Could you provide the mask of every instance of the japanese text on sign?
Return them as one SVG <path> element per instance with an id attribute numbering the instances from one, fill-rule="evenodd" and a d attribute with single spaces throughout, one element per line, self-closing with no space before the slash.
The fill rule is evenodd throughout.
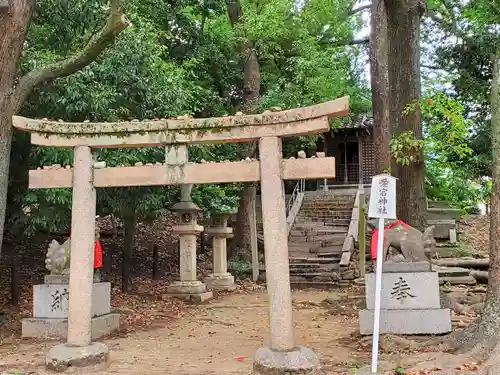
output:
<path id="1" fill-rule="evenodd" d="M 395 202 L 396 188 L 396 179 L 390 175 L 385 174 L 381 175 L 373 176 L 372 180 L 369 209 L 369 217 L 377 218 L 396 219 L 396 206 Z"/>
<path id="2" fill-rule="evenodd" d="M 52 300 L 52 302 L 50 306 L 51 311 L 59 310 L 63 311 L 63 304 L 64 300 L 68 301 L 69 297 L 69 293 L 67 289 L 65 287 L 62 293 L 58 290 L 51 294 Z"/>
<path id="3" fill-rule="evenodd" d="M 392 288 L 391 295 L 391 297 L 402 301 L 407 298 L 413 298 L 416 296 L 411 293 L 411 289 L 409 285 L 406 280 L 405 280 L 401 277 L 399 277 L 399 278 L 394 284 Z"/>

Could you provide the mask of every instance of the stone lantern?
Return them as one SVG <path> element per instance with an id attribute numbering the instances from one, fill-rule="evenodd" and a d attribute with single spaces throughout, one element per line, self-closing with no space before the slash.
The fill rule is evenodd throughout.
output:
<path id="1" fill-rule="evenodd" d="M 212 216 L 212 224 L 204 231 L 207 235 L 212 236 L 213 258 L 213 266 L 212 273 L 204 279 L 208 288 L 219 290 L 235 290 L 234 277 L 227 271 L 227 239 L 233 237 L 233 229 L 228 227 L 227 226 L 227 222 L 232 213 L 219 213 Z"/>
<path id="2" fill-rule="evenodd" d="M 179 219 L 178 225 L 173 227 L 173 231 L 179 235 L 179 280 L 171 284 L 168 289 L 169 294 L 179 298 L 199 302 L 201 302 L 212 298 L 212 292 L 207 292 L 206 285 L 197 279 L 196 255 L 197 243 L 197 238 L 204 228 L 197 221 L 197 215 L 201 210 L 191 199 L 191 193 L 192 185 L 181 185 L 181 197 L 179 202 L 172 206 L 170 210 L 175 212 Z"/>

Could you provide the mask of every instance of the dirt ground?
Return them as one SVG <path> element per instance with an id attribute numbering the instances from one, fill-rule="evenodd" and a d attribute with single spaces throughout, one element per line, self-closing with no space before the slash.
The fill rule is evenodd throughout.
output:
<path id="1" fill-rule="evenodd" d="M 209 304 L 193 308 L 189 314 L 165 327 L 128 334 L 127 337 L 104 340 L 111 352 L 111 361 L 106 370 L 101 367 L 82 369 L 71 369 L 74 374 L 129 374 L 224 375 L 249 374 L 252 368 L 253 354 L 257 348 L 267 344 L 269 332 L 267 325 L 267 295 L 261 291 L 250 294 L 234 294 Z M 350 346 L 345 344 L 357 330 L 357 322 L 350 314 L 332 315 L 327 306 L 322 306 L 322 301 L 328 298 L 337 300 L 342 294 L 338 292 L 306 291 L 296 291 L 294 295 L 294 303 L 297 343 L 309 347 L 315 351 L 328 371 L 347 371 L 351 368 L 367 361 L 366 351 L 358 352 L 358 344 L 353 341 Z M 0 348 L 0 371 L 16 370 L 39 375 L 49 374 L 44 368 L 44 354 L 55 342 L 37 344 L 21 344 L 15 347 L 5 345 Z"/>

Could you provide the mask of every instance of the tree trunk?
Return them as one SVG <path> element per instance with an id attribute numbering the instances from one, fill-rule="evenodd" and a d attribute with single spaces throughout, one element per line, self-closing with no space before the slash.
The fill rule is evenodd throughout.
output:
<path id="1" fill-rule="evenodd" d="M 154 280 L 158 280 L 159 278 L 159 250 L 158 245 L 154 242 L 156 241 L 151 241 L 150 250 L 151 248 L 152 254 L 152 262 L 153 260 L 152 268 L 152 279 Z"/>
<path id="2" fill-rule="evenodd" d="M 422 8 L 421 0 L 385 0 L 386 14 L 387 12 L 389 79 L 389 116 L 392 136 L 411 130 L 416 138 L 421 139 L 422 135 L 419 104 L 420 92 L 420 23 Z M 408 166 L 400 166 L 393 160 L 392 174 L 398 178 L 397 191 L 397 200 L 398 218 L 421 230 L 426 227 L 426 205 L 424 188 L 425 172 L 422 149 L 417 156 L 418 160 L 413 162 Z M 414 106 L 414 110 L 406 112 L 409 105 Z"/>
<path id="3" fill-rule="evenodd" d="M 389 118 L 389 88 L 388 65 L 387 26 L 387 17 L 384 0 L 373 0 L 371 8 L 370 61 L 371 80 L 372 100 L 372 107 L 374 122 L 373 134 L 375 149 L 375 170 L 377 174 L 389 171 L 391 164 L 391 160 L 389 144 L 391 132 Z"/>
<path id="4" fill-rule="evenodd" d="M 10 2 L 9 8 L 0 10 L 0 259 L 4 232 L 9 174 L 10 156 L 12 140 L 12 115 L 16 112 L 15 104 L 12 100 L 13 89 L 15 81 L 18 62 L 22 51 L 26 34 L 34 5 L 34 1 L 30 0 L 18 0 Z"/>
<path id="5" fill-rule="evenodd" d="M 20 282 L 19 255 L 15 248 L 13 246 L 11 257 L 11 304 L 15 307 L 19 306 L 20 296 Z"/>
<path id="6" fill-rule="evenodd" d="M 130 271 L 132 259 L 132 253 L 134 245 L 134 240 L 136 221 L 136 216 L 135 212 L 131 212 L 124 216 L 124 225 L 125 233 L 123 249 L 122 276 L 122 291 L 127 294 L 129 290 L 130 280 Z"/>
<path id="7" fill-rule="evenodd" d="M 246 183 L 240 197 L 240 204 L 238 209 L 236 227 L 235 225 L 234 247 L 238 248 L 242 253 L 251 255 L 252 226 L 249 220 L 250 210 L 251 210 L 256 199 L 256 188 L 254 184 L 250 183 Z"/>
<path id="8" fill-rule="evenodd" d="M 260 64 L 256 53 L 250 42 L 243 42 L 240 47 L 244 73 L 243 92 L 243 111 L 249 113 L 253 112 L 260 94 L 260 86 L 261 82 L 260 71 Z M 252 237 L 251 235 L 252 227 L 249 221 L 249 212 L 252 208 L 256 198 L 256 190 L 253 183 L 246 183 L 240 197 L 240 204 L 238 209 L 237 220 L 234 233 L 234 247 L 239 248 L 244 254 L 251 254 L 251 247 Z M 242 14 L 242 8 L 239 0 L 234 0 L 228 3 L 227 8 L 228 16 L 230 23 L 233 27 L 241 21 Z M 257 144 L 254 142 L 248 145 L 247 152 L 247 157 L 255 157 L 257 153 Z"/>
<path id="9" fill-rule="evenodd" d="M 491 104 L 492 110 L 492 126 L 491 130 L 493 163 L 492 168 L 492 183 L 490 226 L 490 249 L 489 253 L 490 263 L 487 292 L 484 309 L 482 315 L 468 327 L 461 331 L 452 333 L 448 338 L 448 344 L 462 351 L 471 351 L 474 356 L 483 359 L 491 355 L 490 359 L 486 363 L 481 373 L 494 375 L 499 373 L 500 361 L 500 347 L 498 338 L 500 334 L 500 282 L 500 164 L 500 48 L 495 57 L 493 73 Z"/>

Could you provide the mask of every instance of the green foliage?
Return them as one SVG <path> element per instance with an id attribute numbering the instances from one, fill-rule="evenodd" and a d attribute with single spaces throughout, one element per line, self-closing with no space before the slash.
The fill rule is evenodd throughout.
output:
<path id="1" fill-rule="evenodd" d="M 245 260 L 239 256 L 234 256 L 228 260 L 228 269 L 237 279 L 242 280 L 248 278 L 252 276 L 252 267 L 251 263 Z"/>
<path id="2" fill-rule="evenodd" d="M 369 110 L 369 94 L 363 78 L 363 68 L 356 62 L 361 59 L 360 47 L 343 47 L 360 25 L 360 19 L 346 16 L 352 2 L 345 0 L 312 0 L 299 7 L 291 0 L 264 1 L 259 3 L 243 0 L 243 21 L 234 29 L 228 22 L 226 2 L 221 0 L 169 2 L 158 0 L 129 0 L 127 4 L 127 16 L 132 23 L 96 61 L 77 73 L 44 86 L 33 93 L 22 109 L 22 116 L 61 119 L 68 121 L 116 121 L 133 119 L 162 118 L 188 114 L 198 117 L 218 116 L 238 111 L 241 103 L 243 80 L 241 44 L 249 42 L 255 50 L 259 59 L 262 81 L 259 111 L 276 106 L 287 108 L 309 105 L 347 95 L 351 95 L 351 111 L 355 114 Z M 69 8 L 65 2 L 57 0 L 39 0 L 37 5 L 19 68 L 20 74 L 52 62 L 61 60 L 80 50 L 104 22 L 107 0 L 75 0 Z M 21 182 L 11 183 L 11 227 L 30 235 L 41 229 L 51 231 L 67 229 L 70 222 L 71 191 L 67 189 L 38 190 L 26 191 L 26 174 Z M 133 211 L 140 220 L 151 220 L 157 212 L 175 202 L 179 193 L 177 187 L 98 188 L 98 214 L 128 215 Z M 192 197 L 207 212 L 231 212 L 237 207 L 241 184 L 195 186 Z M 51 164 L 72 165 L 72 150 L 30 147 L 27 137 L 16 135 L 14 147 L 16 157 L 25 158 L 31 169 Z M 137 149 L 105 149 L 96 151 L 96 158 L 112 166 L 152 163 L 164 161 L 165 149 L 152 147 Z M 203 161 L 240 160 L 246 158 L 246 148 L 237 144 L 190 147 L 190 161 Z M 298 150 L 305 149 L 314 152 L 317 137 L 297 137 L 285 141 L 284 150 L 287 156 L 295 155 Z"/>
<path id="3" fill-rule="evenodd" d="M 421 160 L 420 155 L 424 142 L 422 139 L 417 139 L 414 135 L 413 131 L 410 130 L 396 135 L 393 135 L 390 141 L 390 148 L 392 156 L 396 161 L 399 165 L 407 166 L 411 164 L 409 163 L 420 162 Z"/>

